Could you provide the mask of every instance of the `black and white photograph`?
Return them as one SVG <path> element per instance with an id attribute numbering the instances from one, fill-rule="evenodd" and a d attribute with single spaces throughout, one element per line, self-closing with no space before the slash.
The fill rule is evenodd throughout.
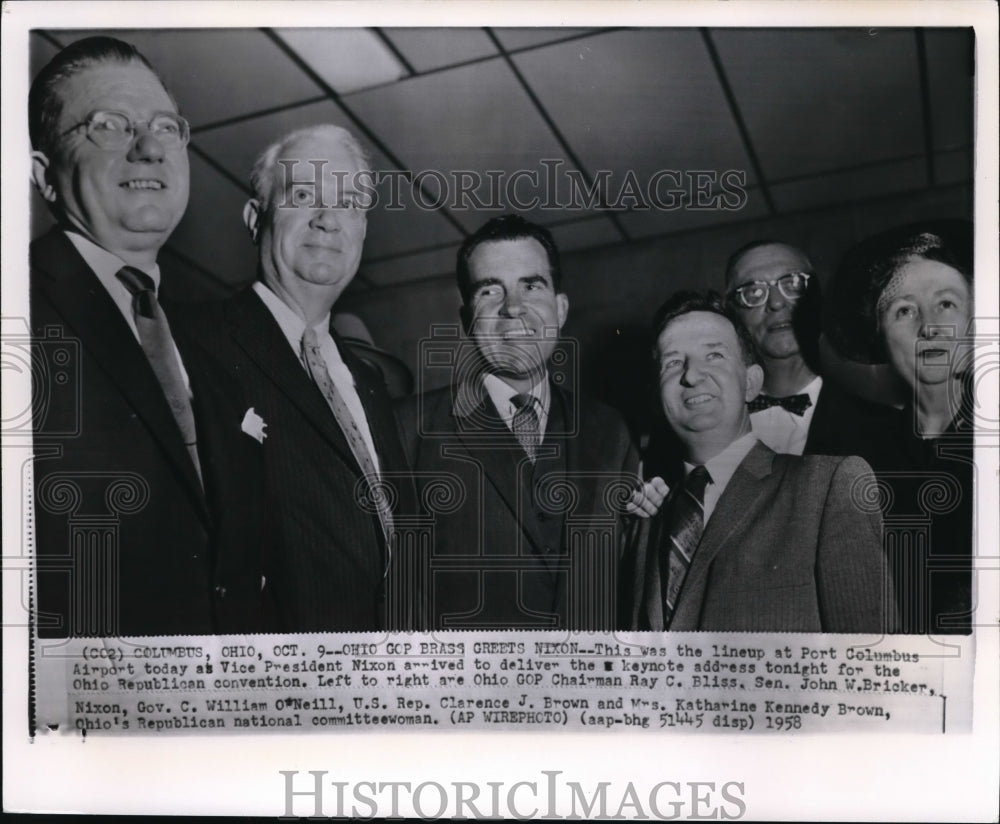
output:
<path id="1" fill-rule="evenodd" d="M 997 287 L 997 9 L 972 3 L 426 3 L 25 3 L 5 8 L 3 106 L 4 810 L 26 811 L 450 818 L 527 818 L 997 820 L 998 759 L 997 381 L 1000 347 Z M 140 763 L 173 765 L 156 777 Z"/>

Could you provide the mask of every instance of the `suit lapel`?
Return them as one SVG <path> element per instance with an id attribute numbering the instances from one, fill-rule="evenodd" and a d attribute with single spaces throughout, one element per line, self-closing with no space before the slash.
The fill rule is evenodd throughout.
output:
<path id="1" fill-rule="evenodd" d="M 185 482 L 203 517 L 208 518 L 202 486 L 160 385 L 139 343 L 107 291 L 61 231 L 53 230 L 49 235 L 33 245 L 31 266 L 40 275 L 33 280 L 33 287 L 42 290 L 65 321 L 135 411 Z"/>
<path id="2" fill-rule="evenodd" d="M 359 474 L 361 470 L 345 437 L 322 394 L 308 375 L 269 310 L 251 289 L 234 298 L 228 309 L 228 316 L 231 326 L 230 333 L 235 341 L 279 389 L 282 393 Z"/>
<path id="3" fill-rule="evenodd" d="M 775 453 L 759 441 L 739 465 L 727 485 L 704 531 L 681 591 L 671 627 L 676 630 L 690 630 L 698 627 L 708 576 L 713 560 L 726 546 L 731 535 L 743 532 L 746 524 L 755 514 L 762 501 L 766 500 L 769 487 L 763 481 L 771 474 Z"/>
<path id="4" fill-rule="evenodd" d="M 831 428 L 836 429 L 838 423 L 831 419 L 833 406 L 831 402 L 831 392 L 828 388 L 828 384 L 825 380 L 820 389 L 808 432 L 803 454 L 814 454 L 817 443 L 826 442 L 826 436 Z"/>

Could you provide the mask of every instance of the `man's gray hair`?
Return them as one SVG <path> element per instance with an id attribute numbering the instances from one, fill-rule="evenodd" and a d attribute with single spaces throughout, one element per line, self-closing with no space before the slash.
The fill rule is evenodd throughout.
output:
<path id="1" fill-rule="evenodd" d="M 346 129 L 333 124 L 316 124 L 295 130 L 284 135 L 264 149 L 255 161 L 251 171 L 250 181 L 254 197 L 265 207 L 269 205 L 275 181 L 275 171 L 284 150 L 296 140 L 317 135 L 328 135 L 339 140 L 355 159 L 360 171 L 368 170 L 371 165 L 371 156 L 353 134 Z M 296 160 L 310 160 L 307 158 L 296 158 Z"/>

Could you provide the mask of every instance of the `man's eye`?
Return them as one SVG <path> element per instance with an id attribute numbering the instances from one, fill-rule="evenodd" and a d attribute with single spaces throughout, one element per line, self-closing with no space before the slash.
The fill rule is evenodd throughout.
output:
<path id="1" fill-rule="evenodd" d="M 952 310 L 957 308 L 957 303 L 950 299 L 943 299 L 939 305 L 941 309 L 946 310 Z"/>
<path id="2" fill-rule="evenodd" d="M 710 360 L 723 359 L 725 355 L 721 352 L 717 351 L 711 351 L 706 356 L 706 360 Z"/>
<path id="3" fill-rule="evenodd" d="M 900 306 L 895 313 L 895 318 L 900 319 L 906 319 L 912 317 L 915 313 L 914 307 L 910 306 Z"/>
<path id="4" fill-rule="evenodd" d="M 307 188 L 298 188 L 293 190 L 292 195 L 292 201 L 297 205 L 305 205 L 312 202 L 312 191 Z"/>

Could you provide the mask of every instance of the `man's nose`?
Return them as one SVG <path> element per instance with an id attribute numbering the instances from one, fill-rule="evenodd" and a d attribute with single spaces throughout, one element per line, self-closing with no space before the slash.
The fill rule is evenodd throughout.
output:
<path id="1" fill-rule="evenodd" d="M 524 309 L 523 301 L 520 295 L 508 292 L 505 296 L 501 306 L 501 314 L 508 317 L 518 317 L 524 314 Z"/>
<path id="2" fill-rule="evenodd" d="M 146 128 L 137 128 L 128 153 L 128 160 L 135 162 L 159 162 L 164 158 L 166 151 L 161 141 Z"/>
<path id="3" fill-rule="evenodd" d="M 336 209 L 320 207 L 316 209 L 312 218 L 310 225 L 314 228 L 325 231 L 336 232 L 340 231 L 339 217 Z"/>
<path id="4" fill-rule="evenodd" d="M 771 311 L 778 311 L 782 309 L 786 306 L 787 302 L 784 296 L 776 283 L 769 285 L 767 305 Z"/>
<path id="5" fill-rule="evenodd" d="M 688 387 L 695 386 L 700 379 L 702 374 L 698 364 L 690 359 L 685 360 L 681 376 L 681 384 Z"/>

